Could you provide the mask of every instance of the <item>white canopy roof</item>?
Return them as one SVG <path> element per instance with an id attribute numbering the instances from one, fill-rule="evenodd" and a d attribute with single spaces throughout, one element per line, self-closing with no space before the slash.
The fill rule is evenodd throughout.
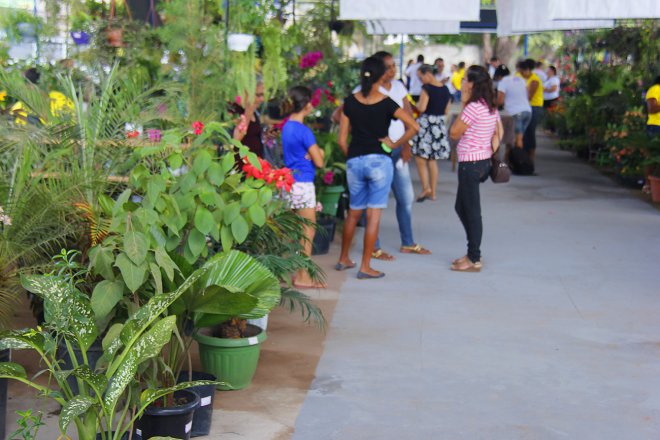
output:
<path id="1" fill-rule="evenodd" d="M 555 30 L 593 29 L 600 28 L 610 28 L 614 26 L 614 20 L 554 20 L 550 17 L 548 0 L 497 0 L 496 4 L 497 8 L 498 26 L 497 35 L 504 36 L 531 33 Z"/>
<path id="2" fill-rule="evenodd" d="M 567 19 L 571 20 L 580 19 L 625 19 L 648 18 L 660 18 L 660 0 L 552 0 L 548 0 L 550 19 Z"/>
<path id="3" fill-rule="evenodd" d="M 400 20 L 375 20 L 367 22 L 367 30 L 370 35 L 403 34 L 432 35 L 453 34 L 460 34 L 460 22 L 456 21 Z"/>
<path id="4" fill-rule="evenodd" d="M 460 21 L 478 21 L 480 17 L 480 0 L 340 0 L 340 19 L 345 20 L 423 20 Z"/>

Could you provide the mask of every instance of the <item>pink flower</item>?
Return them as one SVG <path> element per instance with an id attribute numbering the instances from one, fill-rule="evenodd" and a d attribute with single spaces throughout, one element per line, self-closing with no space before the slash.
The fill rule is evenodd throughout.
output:
<path id="1" fill-rule="evenodd" d="M 334 173 L 332 170 L 328 170 L 323 177 L 323 181 L 326 185 L 330 185 L 333 183 L 334 179 Z"/>
<path id="2" fill-rule="evenodd" d="M 241 105 L 242 101 L 242 99 L 238 94 L 235 98 L 235 103 L 239 105 Z"/>
<path id="3" fill-rule="evenodd" d="M 317 202 L 317 204 L 315 208 L 315 211 L 318 212 L 322 212 L 323 210 L 323 205 L 319 202 Z"/>
<path id="4" fill-rule="evenodd" d="M 311 103 L 313 107 L 317 107 L 320 103 L 321 98 L 321 94 L 322 92 L 320 88 L 317 88 L 314 92 L 312 98 L 310 102 Z"/>
<path id="5" fill-rule="evenodd" d="M 315 52 L 309 52 L 302 56 L 300 63 L 300 67 L 304 69 L 313 67 L 317 65 L 319 61 L 323 59 L 323 54 L 319 50 Z"/>
<path id="6" fill-rule="evenodd" d="M 204 124 L 200 121 L 195 121 L 196 122 L 193 122 L 192 127 L 194 130 L 194 134 L 196 135 L 201 135 L 204 129 Z"/>
<path id="7" fill-rule="evenodd" d="M 150 129 L 147 131 L 149 138 L 150 142 L 160 142 L 161 138 L 161 131 L 157 129 Z"/>

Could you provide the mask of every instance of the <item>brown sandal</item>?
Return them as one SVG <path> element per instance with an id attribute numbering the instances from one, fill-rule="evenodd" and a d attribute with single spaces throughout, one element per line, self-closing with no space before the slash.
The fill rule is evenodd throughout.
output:
<path id="1" fill-rule="evenodd" d="M 381 249 L 377 249 L 372 252 L 372 258 L 379 260 L 386 261 L 391 261 L 395 259 L 395 257 L 385 252 Z"/>
<path id="2" fill-rule="evenodd" d="M 431 251 L 422 247 L 421 245 L 417 244 L 410 246 L 401 246 L 400 251 L 402 253 L 418 254 L 423 255 L 430 255 Z"/>
<path id="3" fill-rule="evenodd" d="M 450 267 L 450 270 L 460 272 L 471 272 L 473 273 L 480 272 L 482 268 L 482 263 L 480 262 L 472 263 L 472 262 L 468 260 L 467 262 L 464 262 L 465 266 L 461 266 L 452 264 Z"/>

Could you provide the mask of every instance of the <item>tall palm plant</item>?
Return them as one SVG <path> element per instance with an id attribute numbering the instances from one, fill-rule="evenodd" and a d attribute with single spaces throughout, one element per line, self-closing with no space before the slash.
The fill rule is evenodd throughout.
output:
<path id="1" fill-rule="evenodd" d="M 57 87 L 67 98 L 67 103 L 60 110 L 54 107 L 49 94 L 25 80 L 16 72 L 0 71 L 0 88 L 22 103 L 34 124 L 25 124 L 21 117 L 0 120 L 0 205 L 12 220 L 12 226 L 4 226 L 0 236 L 0 320 L 9 313 L 11 303 L 21 289 L 17 281 L 18 271 L 32 271 L 37 267 L 49 264 L 50 257 L 63 246 L 80 249 L 84 253 L 93 240 L 80 222 L 82 213 L 93 220 L 100 195 L 114 193 L 122 188 L 124 176 L 131 165 L 127 160 L 133 147 L 126 135 L 126 123 L 143 124 L 167 117 L 157 107 L 163 102 L 153 97 L 163 89 L 149 84 L 148 79 L 137 75 L 122 76 L 116 65 L 108 73 L 94 72 L 91 80 L 77 84 L 69 77 L 58 77 Z"/>

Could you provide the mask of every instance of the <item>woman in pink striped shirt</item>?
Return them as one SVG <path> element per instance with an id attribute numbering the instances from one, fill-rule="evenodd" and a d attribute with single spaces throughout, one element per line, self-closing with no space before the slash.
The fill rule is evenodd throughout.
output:
<path id="1" fill-rule="evenodd" d="M 462 98 L 463 110 L 451 128 L 450 135 L 453 139 L 460 139 L 457 148 L 459 165 L 458 172 L 458 186 L 455 209 L 466 232 L 468 245 L 466 255 L 453 261 L 450 270 L 466 272 L 479 272 L 482 267 L 480 246 L 483 232 L 480 201 L 479 185 L 488 178 L 491 166 L 491 155 L 498 149 L 503 130 L 499 114 L 496 107 L 494 89 L 486 68 L 474 65 L 469 68 L 463 81 Z"/>

